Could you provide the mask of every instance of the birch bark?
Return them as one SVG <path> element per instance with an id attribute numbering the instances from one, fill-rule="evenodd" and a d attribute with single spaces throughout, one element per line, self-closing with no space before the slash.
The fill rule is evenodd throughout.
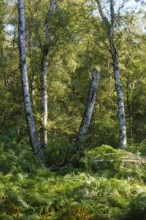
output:
<path id="1" fill-rule="evenodd" d="M 75 143 L 76 143 L 76 151 L 81 149 L 83 144 L 84 139 L 89 127 L 93 111 L 96 98 L 98 87 L 99 86 L 100 74 L 96 69 L 94 69 L 90 87 L 88 99 L 87 104 L 82 121 L 80 126 L 79 131 L 77 135 Z"/>
<path id="2" fill-rule="evenodd" d="M 110 47 L 110 52 L 112 57 L 113 63 L 113 67 L 115 83 L 116 93 L 117 91 L 118 109 L 119 127 L 119 148 L 124 149 L 126 148 L 127 141 L 126 134 L 126 125 L 125 112 L 123 96 L 122 87 L 120 77 L 120 73 L 119 60 L 115 45 L 114 36 L 114 27 L 116 19 L 115 17 L 114 4 L 114 0 L 110 0 L 110 22 L 104 13 L 102 8 L 101 5 L 100 0 L 95 0 L 97 3 L 100 15 L 105 26 L 107 30 L 107 35 Z"/>
<path id="3" fill-rule="evenodd" d="M 48 112 L 48 99 L 47 82 L 48 64 L 48 55 L 50 43 L 51 29 L 50 31 L 49 20 L 50 18 L 50 21 L 56 9 L 56 0 L 51 0 L 50 9 L 50 11 L 47 16 L 45 22 L 45 44 L 43 48 L 42 55 L 41 65 L 41 69 L 42 87 L 42 96 L 41 100 L 42 116 L 42 130 L 41 135 L 42 145 L 43 147 L 47 147 L 48 143 L 47 130 Z"/>
<path id="4" fill-rule="evenodd" d="M 25 19 L 24 4 L 23 0 L 18 0 L 18 9 L 19 17 L 18 36 L 19 53 L 20 63 L 20 68 L 22 87 L 23 91 L 24 103 L 25 112 L 27 124 L 29 132 L 29 135 L 33 152 L 42 159 L 44 158 L 43 153 L 41 150 L 40 145 L 38 141 L 37 132 L 33 115 L 32 110 L 30 95 L 29 88 L 28 77 L 27 73 L 26 56 L 26 48 L 25 29 Z"/>

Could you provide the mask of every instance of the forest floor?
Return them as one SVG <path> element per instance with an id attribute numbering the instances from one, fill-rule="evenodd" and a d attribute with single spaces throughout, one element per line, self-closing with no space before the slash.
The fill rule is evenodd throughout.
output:
<path id="1" fill-rule="evenodd" d="M 106 145 L 86 151 L 84 156 L 80 160 L 80 166 L 75 168 L 72 164 L 65 164 L 54 171 L 50 171 L 41 161 L 32 154 L 30 147 L 19 144 L 9 142 L 9 140 L 5 140 L 5 144 L 1 139 L 0 152 L 0 219 L 5 220 L 17 219 L 24 220 L 35 220 L 39 219 L 44 220 L 102 220 L 146 220 L 146 156 L 141 156 L 140 152 L 134 153 L 127 151 L 118 150 Z M 61 155 L 56 154 L 56 162 Z"/>

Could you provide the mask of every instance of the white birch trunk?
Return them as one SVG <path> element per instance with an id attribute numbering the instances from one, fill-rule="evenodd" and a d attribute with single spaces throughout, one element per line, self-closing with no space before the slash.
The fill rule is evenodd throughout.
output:
<path id="1" fill-rule="evenodd" d="M 49 25 L 49 19 L 51 19 L 55 11 L 56 7 L 56 0 L 51 0 L 50 11 L 47 16 L 46 20 L 45 21 L 45 44 L 43 50 L 42 58 L 41 63 L 41 69 L 42 87 L 42 96 L 41 100 L 42 116 L 42 128 L 41 137 L 42 145 L 43 147 L 47 147 L 48 143 L 47 130 L 48 112 L 48 99 L 47 82 L 48 64 L 48 56 L 50 40 L 51 33 Z"/>
<path id="2" fill-rule="evenodd" d="M 115 82 L 116 91 L 117 91 L 118 106 L 118 110 L 119 126 L 119 146 L 121 149 L 125 149 L 127 144 L 126 131 L 126 125 L 125 112 L 123 96 L 122 87 L 120 79 L 120 71 L 118 57 L 117 53 L 114 47 L 114 44 L 111 43 L 111 50 L 113 50 L 112 54 L 113 60 L 113 66 Z"/>
<path id="3" fill-rule="evenodd" d="M 97 2 L 100 15 L 104 24 L 107 29 L 108 40 L 109 42 L 110 48 L 110 52 L 112 57 L 113 63 L 113 67 L 115 82 L 115 86 L 117 94 L 118 105 L 118 109 L 119 127 L 119 148 L 124 149 L 125 149 L 127 144 L 126 131 L 126 124 L 125 113 L 123 96 L 122 87 L 120 77 L 120 71 L 118 55 L 115 47 L 114 36 L 114 27 L 115 19 L 114 4 L 114 0 L 110 0 L 110 12 L 111 20 L 109 21 L 105 14 L 103 12 L 101 5 L 100 0 L 96 0 L 96 2 Z"/>
<path id="4" fill-rule="evenodd" d="M 96 98 L 96 96 L 99 84 L 100 77 L 100 73 L 95 69 L 94 68 L 90 87 L 88 99 L 87 104 L 82 121 L 80 126 L 79 131 L 77 135 L 76 142 L 76 150 L 78 150 L 82 148 L 82 146 L 86 133 L 87 135 L 88 128 L 90 124 L 91 119 L 93 111 Z"/>
<path id="5" fill-rule="evenodd" d="M 33 115 L 32 110 L 30 96 L 28 78 L 27 72 L 26 57 L 26 48 L 25 29 L 25 19 L 24 8 L 24 4 L 23 0 L 18 0 L 18 8 L 19 18 L 18 37 L 19 50 L 20 62 L 20 68 L 22 87 L 23 91 L 24 101 L 25 113 L 28 127 L 30 139 L 32 147 L 33 152 L 38 156 L 41 158 L 43 158 L 43 154 L 41 150 L 40 145 L 38 141 L 37 132 Z"/>

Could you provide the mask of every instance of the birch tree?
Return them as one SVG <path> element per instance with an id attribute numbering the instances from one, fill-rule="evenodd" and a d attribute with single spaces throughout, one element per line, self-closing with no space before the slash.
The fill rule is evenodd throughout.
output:
<path id="1" fill-rule="evenodd" d="M 112 58 L 113 63 L 113 67 L 115 82 L 115 86 L 117 94 L 118 104 L 118 109 L 119 127 L 119 146 L 121 149 L 125 149 L 127 143 L 126 132 L 126 127 L 125 112 L 123 96 L 122 87 L 120 78 L 120 74 L 119 59 L 117 51 L 115 44 L 114 34 L 115 30 L 116 18 L 114 6 L 114 0 L 110 0 L 109 2 L 110 6 L 110 18 L 108 18 L 105 14 L 101 5 L 101 4 L 100 0 L 95 0 L 97 3 L 100 15 L 105 28 L 106 28 L 107 32 L 107 36 L 109 44 L 109 47 Z"/>
<path id="2" fill-rule="evenodd" d="M 43 159 L 43 153 L 40 146 L 38 139 L 37 132 L 33 115 L 32 110 L 30 95 L 29 89 L 29 85 L 27 72 L 26 55 L 26 47 L 25 28 L 25 19 L 24 4 L 23 0 L 18 0 L 18 9 L 19 17 L 18 36 L 19 54 L 20 64 L 20 68 L 21 78 L 23 93 L 24 102 L 25 114 L 28 127 L 31 144 L 33 152 L 38 156 Z"/>
<path id="3" fill-rule="evenodd" d="M 76 150 L 80 150 L 82 147 L 85 136 L 87 133 L 90 123 L 93 111 L 96 98 L 98 87 L 99 86 L 100 74 L 96 69 L 94 69 L 90 87 L 88 99 L 87 104 L 82 121 L 80 126 L 79 131 L 76 138 Z"/>
<path id="4" fill-rule="evenodd" d="M 47 129 L 48 113 L 48 99 L 47 82 L 48 64 L 48 55 L 50 44 L 51 31 L 50 24 L 50 20 L 51 20 L 54 13 L 56 9 L 56 0 L 51 0 L 50 6 L 50 10 L 48 14 L 47 15 L 45 22 L 45 44 L 43 48 L 42 54 L 41 67 L 42 88 L 42 96 L 41 100 L 42 114 L 42 131 L 41 135 L 42 141 L 42 146 L 46 147 L 48 143 L 47 133 Z"/>

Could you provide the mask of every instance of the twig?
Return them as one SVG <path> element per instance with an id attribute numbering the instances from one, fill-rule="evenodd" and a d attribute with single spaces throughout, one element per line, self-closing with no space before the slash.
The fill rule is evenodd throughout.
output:
<path id="1" fill-rule="evenodd" d="M 64 160 L 60 162 L 49 167 L 50 172 L 51 171 L 56 170 L 60 168 L 60 166 L 64 164 Z"/>

